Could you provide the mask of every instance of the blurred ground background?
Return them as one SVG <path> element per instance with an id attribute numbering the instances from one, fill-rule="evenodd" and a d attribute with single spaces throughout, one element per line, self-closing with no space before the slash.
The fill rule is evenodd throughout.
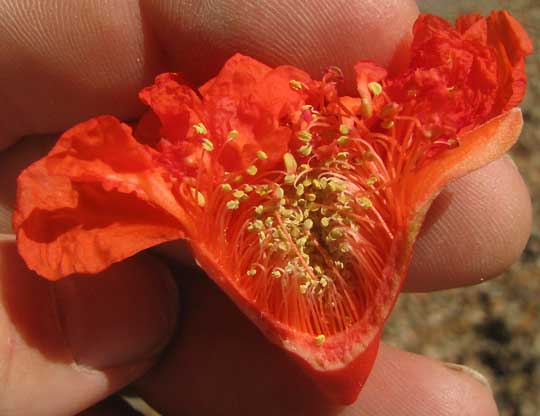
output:
<path id="1" fill-rule="evenodd" d="M 522 106 L 525 121 L 525 125 L 522 137 L 511 153 L 530 188 L 534 209 L 534 228 L 529 242 L 520 262 L 514 265 L 499 278 L 476 287 L 431 294 L 401 295 L 385 331 L 385 341 L 410 351 L 424 354 L 449 362 L 464 364 L 478 370 L 488 378 L 494 391 L 502 416 L 540 416 L 540 173 L 540 58 L 538 54 L 538 39 L 540 35 L 540 0 L 515 0 L 511 1 L 493 0 L 456 0 L 452 1 L 434 0 L 419 0 L 420 11 L 436 14 L 452 20 L 461 14 L 475 12 L 487 14 L 494 9 L 507 9 L 522 23 L 535 41 L 535 54 L 528 59 L 527 70 L 529 81 L 527 93 Z"/>

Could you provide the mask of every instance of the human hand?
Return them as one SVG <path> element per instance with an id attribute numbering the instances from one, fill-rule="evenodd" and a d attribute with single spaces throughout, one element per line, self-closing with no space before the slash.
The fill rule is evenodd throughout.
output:
<path id="1" fill-rule="evenodd" d="M 182 310 L 180 330 L 157 365 L 158 354 L 174 331 L 177 302 L 168 271 L 147 253 L 115 266 L 99 276 L 76 276 L 54 284 L 35 277 L 16 256 L 13 241 L 8 236 L 0 245 L 0 328 L 10 336 L 0 346 L 1 414 L 73 414 L 146 374 L 135 385 L 141 395 L 165 414 L 275 414 L 462 415 L 464 410 L 475 415 L 496 415 L 495 405 L 486 388 L 462 372 L 453 371 L 438 362 L 383 345 L 370 378 L 357 403 L 348 409 L 332 409 L 283 353 L 268 343 L 213 285 L 187 269 L 176 270 L 182 290 Z M 54 133 L 95 114 L 110 113 L 129 120 L 141 113 L 135 93 L 158 72 L 168 69 L 182 70 L 197 84 L 213 75 L 228 55 L 238 50 L 270 64 L 289 63 L 318 74 L 331 63 L 348 70 L 360 58 L 387 63 L 414 19 L 416 10 L 412 2 L 388 0 L 384 2 L 364 1 L 329 5 L 324 2 L 307 9 L 298 4 L 286 7 L 280 2 L 262 9 L 237 0 L 199 8 L 185 2 L 122 2 L 96 7 L 93 2 L 58 3 L 58 8 L 39 9 L 31 2 L 8 1 L 0 19 L 0 67 L 4 76 L 0 83 L 6 105 L 0 115 L 0 140 L 6 145 L 21 136 Z M 502 159 L 450 185 L 433 206 L 415 254 L 405 290 L 426 291 L 471 284 L 498 274 L 520 254 L 530 227 L 530 205 L 524 184 L 509 159 Z M 4 206 L 12 205 L 15 174 L 47 146 L 41 138 L 33 138 L 4 152 L 1 162 Z"/>

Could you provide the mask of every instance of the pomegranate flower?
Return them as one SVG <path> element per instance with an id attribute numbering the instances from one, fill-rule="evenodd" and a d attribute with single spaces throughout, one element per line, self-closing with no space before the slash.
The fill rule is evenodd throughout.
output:
<path id="1" fill-rule="evenodd" d="M 469 15 L 459 18 L 455 28 L 440 18 L 422 14 L 415 24 L 409 66 L 397 74 L 367 61 L 355 65 L 358 97 L 339 96 L 337 89 L 342 73 L 333 67 L 317 82 L 306 73 L 291 66 L 271 68 L 248 57 L 235 54 L 217 76 L 193 92 L 176 73 L 159 74 L 153 85 L 141 91 L 140 98 L 150 108 L 134 129 L 111 116 L 95 117 L 65 132 L 49 154 L 25 170 L 19 177 L 17 206 L 13 218 L 19 251 L 29 267 L 52 281 L 74 273 L 95 273 L 144 249 L 166 241 L 184 239 L 190 242 L 196 261 L 270 340 L 289 352 L 333 399 L 344 404 L 355 400 L 373 364 L 382 330 L 405 277 L 413 245 L 430 203 L 446 183 L 501 156 L 517 139 L 523 121 L 517 108 L 525 90 L 524 57 L 531 52 L 531 42 L 520 25 L 504 10 L 487 16 Z"/>

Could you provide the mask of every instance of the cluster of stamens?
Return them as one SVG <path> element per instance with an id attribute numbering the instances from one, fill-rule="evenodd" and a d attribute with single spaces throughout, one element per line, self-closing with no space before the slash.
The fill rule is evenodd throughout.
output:
<path id="1" fill-rule="evenodd" d="M 372 117 L 371 98 L 384 93 L 379 83 L 368 83 L 361 92 L 360 113 L 354 114 L 335 101 L 331 110 L 322 105 L 316 110 L 311 106 L 302 107 L 302 115 L 290 126 L 296 129 L 295 138 L 280 161 L 269 169 L 262 166 L 269 158 L 263 150 L 258 150 L 252 163 L 241 171 L 226 172 L 213 188 L 202 190 L 194 178 L 190 188 L 192 200 L 206 212 L 205 232 L 217 233 L 211 251 L 220 253 L 220 261 L 229 271 L 237 286 L 260 310 L 272 314 L 277 321 L 314 336 L 317 344 L 322 344 L 326 336 L 338 333 L 358 322 L 380 319 L 371 307 L 374 298 L 386 290 L 381 275 L 400 215 L 394 215 L 400 191 L 396 178 L 415 168 L 404 156 L 411 153 L 416 164 L 425 152 L 425 143 L 413 137 L 427 137 L 420 124 L 414 117 L 399 114 L 399 106 L 389 101 L 381 111 L 380 128 L 374 131 L 367 128 L 363 120 Z M 201 147 L 206 154 L 215 151 L 213 143 L 206 137 L 207 131 L 203 123 L 192 127 L 201 138 Z M 334 149 L 322 157 L 316 152 L 321 143 Z M 290 87 L 300 92 L 306 86 L 293 80 Z M 234 129 L 228 135 L 225 144 L 239 135 Z"/>

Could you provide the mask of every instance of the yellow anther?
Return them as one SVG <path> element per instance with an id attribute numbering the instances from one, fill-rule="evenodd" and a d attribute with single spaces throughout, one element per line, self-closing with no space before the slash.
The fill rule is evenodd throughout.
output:
<path id="1" fill-rule="evenodd" d="M 303 228 L 307 231 L 311 230 L 313 226 L 314 225 L 312 220 L 309 218 L 303 222 Z"/>
<path id="2" fill-rule="evenodd" d="M 196 133 L 202 135 L 206 135 L 208 132 L 204 124 L 201 122 L 202 123 L 198 123 L 192 126 Z"/>
<path id="3" fill-rule="evenodd" d="M 283 188 L 282 188 L 278 186 L 275 190 L 275 194 L 278 199 L 283 199 L 285 194 Z"/>
<path id="4" fill-rule="evenodd" d="M 246 193 L 248 193 L 254 190 L 254 187 L 248 184 L 244 185 L 244 188 L 243 188 Z"/>
<path id="5" fill-rule="evenodd" d="M 333 181 L 331 180 L 329 181 L 328 182 L 328 188 L 329 188 L 331 192 L 336 192 L 338 188 L 337 184 Z"/>
<path id="6" fill-rule="evenodd" d="M 257 158 L 260 160 L 266 160 L 268 159 L 268 155 L 263 151 L 262 150 L 258 150 L 256 153 Z"/>
<path id="7" fill-rule="evenodd" d="M 342 261 L 336 260 L 335 259 L 334 263 L 338 268 L 343 270 L 344 268 L 344 263 Z"/>
<path id="8" fill-rule="evenodd" d="M 342 236 L 343 234 L 343 229 L 339 227 L 335 227 L 333 228 L 332 228 L 329 234 L 332 238 L 338 238 Z"/>
<path id="9" fill-rule="evenodd" d="M 320 183 L 321 189 L 326 189 L 328 183 L 328 179 L 324 177 L 320 179 Z"/>
<path id="10" fill-rule="evenodd" d="M 271 274 L 272 276 L 273 277 L 277 279 L 281 277 L 281 272 L 277 270 L 273 270 Z"/>
<path id="11" fill-rule="evenodd" d="M 324 344 L 325 340 L 325 336 L 324 334 L 320 334 L 315 337 L 315 342 L 317 346 L 322 346 Z"/>
<path id="12" fill-rule="evenodd" d="M 349 132 L 349 128 L 344 124 L 340 124 L 339 129 L 340 133 L 344 135 L 347 135 Z"/>
<path id="13" fill-rule="evenodd" d="M 305 156 L 309 156 L 312 152 L 312 146 L 308 144 L 302 146 L 297 150 L 300 155 Z"/>
<path id="14" fill-rule="evenodd" d="M 369 90 L 371 91 L 373 95 L 377 96 L 381 94 L 383 89 L 381 85 L 377 82 L 370 82 L 368 85 Z"/>
<path id="15" fill-rule="evenodd" d="M 296 193 L 298 196 L 302 196 L 304 193 L 304 191 L 305 189 L 303 184 L 298 184 L 296 187 Z"/>
<path id="16" fill-rule="evenodd" d="M 263 213 L 264 209 L 263 205 L 259 205 L 255 208 L 255 212 L 260 215 L 261 214 Z"/>
<path id="17" fill-rule="evenodd" d="M 284 183 L 289 185 L 294 183 L 296 176 L 291 174 L 289 174 L 284 177 Z"/>
<path id="18" fill-rule="evenodd" d="M 284 166 L 288 174 L 293 174 L 296 172 L 297 168 L 297 164 L 296 160 L 292 154 L 288 152 L 283 155 Z"/>
<path id="19" fill-rule="evenodd" d="M 233 192 L 233 196 L 238 199 L 242 198 L 246 196 L 245 192 L 241 190 L 236 190 Z"/>
<path id="20" fill-rule="evenodd" d="M 237 183 L 241 182 L 243 180 L 243 176 L 242 175 L 238 175 L 234 178 L 234 182 Z"/>
<path id="21" fill-rule="evenodd" d="M 230 192 L 232 190 L 232 186 L 230 184 L 226 183 L 225 183 L 221 185 L 221 189 L 226 192 Z"/>
<path id="22" fill-rule="evenodd" d="M 392 120 L 385 120 L 381 123 L 381 127 L 386 128 L 384 129 L 389 129 L 393 127 L 394 125 L 394 121 Z"/>
<path id="23" fill-rule="evenodd" d="M 341 204 L 345 204 L 350 201 L 350 197 L 349 199 L 344 193 L 342 193 L 337 196 L 338 203 L 339 201 Z"/>
<path id="24" fill-rule="evenodd" d="M 266 226 L 268 227 L 272 227 L 273 223 L 273 218 L 271 217 L 267 217 L 264 222 L 265 222 Z"/>
<path id="25" fill-rule="evenodd" d="M 238 137 L 239 133 L 238 131 L 234 129 L 229 132 L 227 138 L 228 141 L 233 140 Z"/>
<path id="26" fill-rule="evenodd" d="M 376 176 L 372 174 L 367 180 L 366 183 L 369 186 L 374 185 L 378 180 L 377 176 Z"/>
<path id="27" fill-rule="evenodd" d="M 312 182 L 313 181 L 309 178 L 307 178 L 301 183 L 305 186 L 303 187 L 307 187 L 311 186 Z"/>
<path id="28" fill-rule="evenodd" d="M 360 207 L 367 210 L 368 209 L 372 208 L 373 205 L 372 202 L 369 197 L 363 196 L 364 197 L 357 198 L 356 201 Z"/>
<path id="29" fill-rule="evenodd" d="M 213 142 L 206 138 L 204 138 L 202 139 L 202 143 L 201 145 L 204 150 L 210 152 L 212 152 L 214 148 L 214 146 Z"/>
<path id="30" fill-rule="evenodd" d="M 279 212 L 281 216 L 287 217 L 291 215 L 292 214 L 292 210 L 291 209 L 287 209 L 283 206 L 280 206 L 279 208 Z"/>
<path id="31" fill-rule="evenodd" d="M 280 242 L 279 244 L 278 242 L 278 249 L 281 251 L 287 251 L 288 249 L 288 244 L 284 242 Z"/>
<path id="32" fill-rule="evenodd" d="M 339 249 L 341 253 L 348 253 L 350 250 L 349 244 L 343 243 L 341 245 L 340 243 Z"/>
<path id="33" fill-rule="evenodd" d="M 239 201 L 237 200 L 231 200 L 226 203 L 226 205 L 227 209 L 232 210 L 234 210 L 239 208 Z"/>
<path id="34" fill-rule="evenodd" d="M 320 222 L 323 227 L 328 227 L 328 226 L 330 223 L 330 218 L 326 217 L 322 217 Z"/>
<path id="35" fill-rule="evenodd" d="M 204 207 L 206 205 L 206 201 L 204 196 L 201 192 L 197 191 L 197 203 L 200 207 Z"/>
<path id="36" fill-rule="evenodd" d="M 339 160 L 344 160 L 348 158 L 349 154 L 348 152 L 339 152 L 338 154 L 337 152 L 336 158 Z"/>
<path id="37" fill-rule="evenodd" d="M 262 230 L 264 228 L 264 224 L 262 220 L 261 220 L 258 219 L 254 221 L 253 224 L 254 229 L 258 230 Z"/>
<path id="38" fill-rule="evenodd" d="M 337 140 L 338 145 L 343 146 L 349 143 L 349 137 L 345 135 L 341 135 L 343 136 L 339 136 Z"/>
<path id="39" fill-rule="evenodd" d="M 302 163 L 300 166 L 300 167 L 302 170 L 306 170 L 310 168 L 310 165 L 307 163 Z"/>
<path id="40" fill-rule="evenodd" d="M 266 233 L 263 231 L 259 231 L 258 235 L 261 242 L 265 240 L 266 238 Z"/>
<path id="41" fill-rule="evenodd" d="M 325 277 L 321 277 L 319 281 L 319 282 L 322 287 L 326 287 L 328 285 L 328 281 Z"/>
<path id="42" fill-rule="evenodd" d="M 316 199 L 316 194 L 312 193 L 310 193 L 306 195 L 306 199 L 311 202 L 314 202 Z"/>
<path id="43" fill-rule="evenodd" d="M 256 269 L 252 269 L 254 268 L 250 269 L 246 272 L 247 275 L 251 277 L 256 275 L 257 272 Z"/>
<path id="44" fill-rule="evenodd" d="M 191 193 L 193 198 L 196 199 L 197 203 L 200 207 L 204 207 L 206 203 L 204 195 L 195 188 L 191 188 Z"/>
<path id="45" fill-rule="evenodd" d="M 289 81 L 289 84 L 292 89 L 297 91 L 302 89 L 302 84 L 300 81 L 292 79 L 292 80 Z"/>
<path id="46" fill-rule="evenodd" d="M 317 179 L 313 179 L 313 185 L 316 189 L 320 190 L 322 188 L 321 186 L 321 182 Z"/>
<path id="47" fill-rule="evenodd" d="M 302 294 L 306 294 L 308 289 L 310 285 L 311 284 L 309 280 L 303 284 L 299 286 L 300 292 Z"/>
<path id="48" fill-rule="evenodd" d="M 306 131 L 300 131 L 298 134 L 298 138 L 303 141 L 306 142 L 308 142 L 312 140 L 312 135 L 310 132 Z"/>
<path id="49" fill-rule="evenodd" d="M 246 169 L 246 173 L 251 176 L 253 176 L 257 174 L 257 167 L 253 165 L 251 165 L 247 168 Z"/>

